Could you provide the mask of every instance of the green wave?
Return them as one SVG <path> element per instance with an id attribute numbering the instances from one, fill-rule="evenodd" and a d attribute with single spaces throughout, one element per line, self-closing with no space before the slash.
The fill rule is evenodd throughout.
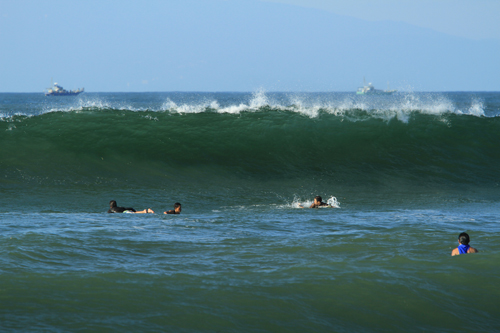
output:
<path id="1" fill-rule="evenodd" d="M 185 114 L 180 113 L 105 109 L 47 113 L 36 116 L 14 116 L 0 121 L 0 187 L 35 180 L 51 183 L 96 182 L 96 178 L 108 182 L 119 179 L 156 183 L 175 177 L 196 181 L 213 177 L 237 177 L 267 179 L 306 179 L 312 175 L 336 181 L 341 184 L 357 184 L 376 179 L 407 180 L 426 183 L 493 183 L 498 181 L 500 161 L 500 119 L 452 114 L 429 115 L 416 112 L 410 114 L 407 122 L 379 117 L 362 110 L 353 110 L 340 114 L 319 113 L 318 117 L 309 117 L 293 111 L 262 108 L 256 111 L 236 114 L 223 114 L 212 112 Z"/>

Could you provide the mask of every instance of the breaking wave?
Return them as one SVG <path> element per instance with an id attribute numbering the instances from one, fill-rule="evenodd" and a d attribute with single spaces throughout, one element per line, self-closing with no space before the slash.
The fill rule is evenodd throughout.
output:
<path id="1" fill-rule="evenodd" d="M 105 110 L 189 114 L 207 113 L 230 114 L 239 114 L 247 112 L 268 111 L 281 111 L 297 113 L 310 118 L 316 118 L 323 114 L 329 114 L 343 117 L 352 121 L 365 120 L 369 117 L 388 121 L 394 119 L 407 123 L 414 113 L 438 116 L 448 114 L 480 116 L 496 116 L 500 110 L 493 110 L 487 113 L 482 98 L 474 97 L 458 104 L 449 97 L 439 93 L 401 93 L 389 96 L 356 96 L 351 94 L 333 93 L 328 94 L 284 93 L 266 93 L 263 89 L 250 94 L 237 93 L 225 94 L 205 94 L 200 98 L 193 98 L 192 93 L 179 94 L 170 94 L 166 97 L 160 94 L 153 94 L 150 103 L 134 103 L 134 101 L 126 101 L 104 95 L 84 95 L 68 104 L 48 103 L 42 106 L 39 110 L 27 112 L 8 110 L 4 111 L 0 110 L 0 119 L 4 121 L 10 117 L 23 115 L 28 116 L 56 112 L 105 111 Z"/>

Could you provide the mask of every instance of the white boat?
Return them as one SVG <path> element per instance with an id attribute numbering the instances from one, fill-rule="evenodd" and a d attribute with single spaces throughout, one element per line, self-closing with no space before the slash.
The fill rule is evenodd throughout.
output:
<path id="1" fill-rule="evenodd" d="M 387 90 L 383 90 L 375 89 L 371 82 L 367 86 L 366 81 L 364 78 L 364 85 L 363 87 L 359 87 L 357 91 L 356 90 L 356 94 L 361 95 L 384 95 L 391 94 L 397 91 L 398 90 L 390 90 L 389 86 L 389 82 L 388 84 L 388 88 Z"/>
<path id="2" fill-rule="evenodd" d="M 49 87 L 45 93 L 45 96 L 66 96 L 77 95 L 83 92 L 84 92 L 84 88 L 82 88 L 75 90 L 69 90 L 71 91 L 66 90 L 56 82 L 57 83 L 54 83 L 50 89 Z"/>

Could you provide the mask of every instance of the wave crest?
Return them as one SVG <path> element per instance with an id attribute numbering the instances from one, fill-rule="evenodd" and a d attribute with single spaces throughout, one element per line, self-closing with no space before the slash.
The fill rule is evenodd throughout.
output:
<path id="1" fill-rule="evenodd" d="M 15 116 L 31 116 L 54 112 L 73 112 L 90 111 L 95 112 L 107 110 L 142 112 L 156 112 L 186 114 L 192 114 L 208 112 L 222 114 L 239 114 L 243 112 L 261 112 L 282 111 L 298 113 L 310 118 L 319 118 L 323 113 L 343 117 L 354 122 L 370 118 L 381 119 L 385 121 L 396 119 L 407 124 L 412 115 L 417 113 L 438 116 L 449 114 L 468 115 L 479 117 L 487 116 L 485 105 L 482 99 L 473 95 L 468 96 L 468 100 L 457 100 L 448 95 L 436 93 L 400 93 L 388 96 L 359 96 L 347 93 L 269 93 L 261 89 L 251 94 L 239 93 L 230 93 L 168 94 L 151 94 L 151 98 L 142 94 L 87 94 L 72 100 L 44 100 L 39 111 L 1 110 L 0 120 Z M 488 113 L 489 116 L 497 116 L 498 110 Z"/>

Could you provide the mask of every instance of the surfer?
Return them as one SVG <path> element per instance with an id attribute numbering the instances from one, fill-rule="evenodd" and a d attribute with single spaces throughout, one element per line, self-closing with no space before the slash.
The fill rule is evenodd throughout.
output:
<path id="1" fill-rule="evenodd" d="M 141 211 L 137 211 L 133 208 L 118 207 L 117 204 L 118 203 L 114 200 L 111 200 L 109 204 L 110 204 L 110 208 L 107 213 L 134 213 L 139 214 L 150 213 L 154 213 L 154 211 L 152 209 L 148 208 Z"/>
<path id="2" fill-rule="evenodd" d="M 174 210 L 169 210 L 164 212 L 164 214 L 180 214 L 181 212 L 181 204 L 177 202 L 177 203 L 174 204 Z"/>
<path id="3" fill-rule="evenodd" d="M 469 235 L 467 233 L 463 232 L 458 236 L 458 240 L 459 246 L 452 251 L 451 255 L 453 256 L 461 254 L 474 253 L 478 253 L 479 251 L 469 245 L 470 239 Z"/>
<path id="4" fill-rule="evenodd" d="M 322 202 L 322 197 L 320 196 L 316 196 L 314 199 L 314 201 L 309 208 L 329 207 L 333 207 L 332 206 L 326 203 Z M 299 208 L 304 208 L 303 205 L 299 204 Z"/>

